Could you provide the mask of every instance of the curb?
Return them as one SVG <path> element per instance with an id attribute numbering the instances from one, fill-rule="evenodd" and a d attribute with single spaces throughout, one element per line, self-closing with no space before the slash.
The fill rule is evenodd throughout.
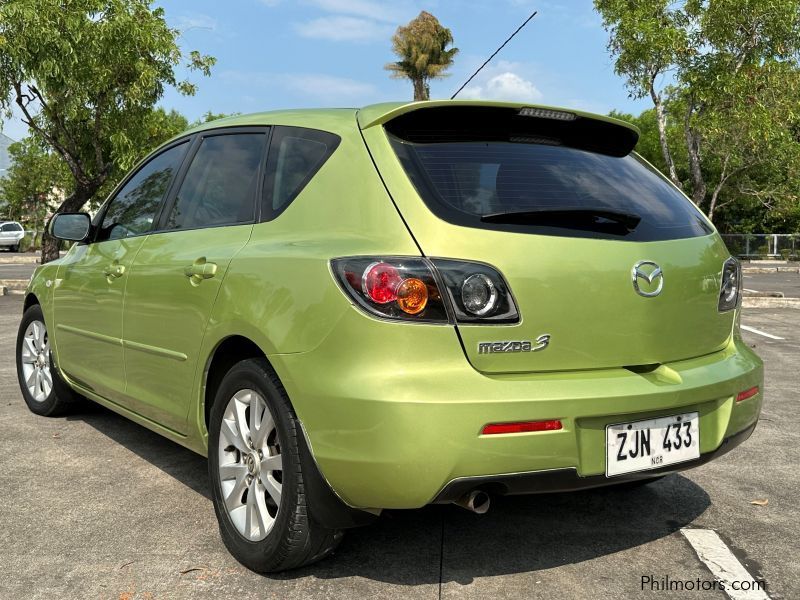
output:
<path id="1" fill-rule="evenodd" d="M 28 279 L 0 279 L 0 288 L 6 288 L 10 292 L 17 290 L 23 291 L 27 289 L 28 283 Z"/>
<path id="2" fill-rule="evenodd" d="M 742 297 L 742 308 L 789 308 L 800 309 L 800 298 L 788 298 L 766 297 Z"/>
<path id="3" fill-rule="evenodd" d="M 800 273 L 800 267 L 785 267 L 780 266 L 776 267 L 743 267 L 742 272 L 745 274 L 776 273 Z"/>

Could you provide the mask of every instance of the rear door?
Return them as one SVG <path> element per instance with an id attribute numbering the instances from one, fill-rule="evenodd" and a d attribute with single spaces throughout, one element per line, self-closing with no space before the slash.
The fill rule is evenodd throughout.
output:
<path id="1" fill-rule="evenodd" d="M 185 433 L 187 412 L 198 369 L 198 354 L 211 311 L 232 257 L 248 242 L 256 216 L 256 197 L 260 191 L 268 134 L 267 128 L 238 128 L 210 131 L 198 135 L 176 192 L 163 211 L 157 230 L 150 235 L 139 251 L 127 285 L 123 318 L 124 356 L 127 379 L 126 395 L 139 413 L 177 432 Z"/>
<path id="2" fill-rule="evenodd" d="M 466 356 L 478 370 L 490 373 L 594 369 L 663 363 L 711 353 L 724 347 L 731 334 L 734 314 L 717 312 L 722 266 L 728 254 L 719 237 L 693 204 L 651 167 L 629 152 L 637 137 L 620 124 L 566 113 L 553 117 L 554 110 L 526 113 L 521 108 L 423 109 L 388 122 L 380 135 L 372 128 L 365 135 L 394 198 L 424 253 L 428 256 L 475 260 L 491 264 L 505 276 L 518 306 L 522 321 L 514 325 L 458 325 Z M 528 344 L 493 346 L 490 342 L 531 342 L 532 352 L 516 351 Z"/>

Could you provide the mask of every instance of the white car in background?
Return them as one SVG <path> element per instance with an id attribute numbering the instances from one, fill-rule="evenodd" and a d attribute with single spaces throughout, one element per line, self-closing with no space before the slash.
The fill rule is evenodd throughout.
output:
<path id="1" fill-rule="evenodd" d="M 0 221 L 0 247 L 6 247 L 12 252 L 19 252 L 20 244 L 25 235 L 24 228 L 18 222 L 12 221 Z"/>

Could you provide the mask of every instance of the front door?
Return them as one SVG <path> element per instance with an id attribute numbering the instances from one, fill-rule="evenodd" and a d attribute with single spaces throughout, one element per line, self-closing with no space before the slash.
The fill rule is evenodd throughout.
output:
<path id="1" fill-rule="evenodd" d="M 151 228 L 157 211 L 180 164 L 188 144 L 184 143 L 169 148 L 151 159 L 135 172 L 109 202 L 91 243 L 77 245 L 68 253 L 58 271 L 54 293 L 55 346 L 59 368 L 75 382 L 109 400 L 121 401 L 125 386 L 122 341 L 122 312 L 124 292 L 134 259 L 144 243 Z"/>
<path id="2" fill-rule="evenodd" d="M 255 199 L 260 180 L 267 138 L 266 129 L 242 131 L 220 130 L 202 134 L 195 153 L 175 196 L 165 207 L 158 230 L 148 237 L 138 254 L 127 284 L 123 322 L 124 352 L 129 402 L 135 403 L 137 412 L 181 434 L 186 431 L 187 413 L 196 378 L 203 368 L 198 355 L 211 311 L 232 258 L 248 242 L 255 219 Z"/>

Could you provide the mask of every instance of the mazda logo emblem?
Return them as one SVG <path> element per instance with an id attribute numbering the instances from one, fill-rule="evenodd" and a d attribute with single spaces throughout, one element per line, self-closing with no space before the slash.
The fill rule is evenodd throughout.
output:
<path id="1" fill-rule="evenodd" d="M 655 262 L 647 260 L 643 260 L 636 263 L 633 267 L 631 273 L 634 290 L 640 295 L 644 297 L 654 297 L 659 295 L 663 289 L 664 277 L 662 270 Z M 644 280 L 650 288 L 657 282 L 655 289 L 651 291 L 646 291 L 640 288 L 639 280 Z"/>

